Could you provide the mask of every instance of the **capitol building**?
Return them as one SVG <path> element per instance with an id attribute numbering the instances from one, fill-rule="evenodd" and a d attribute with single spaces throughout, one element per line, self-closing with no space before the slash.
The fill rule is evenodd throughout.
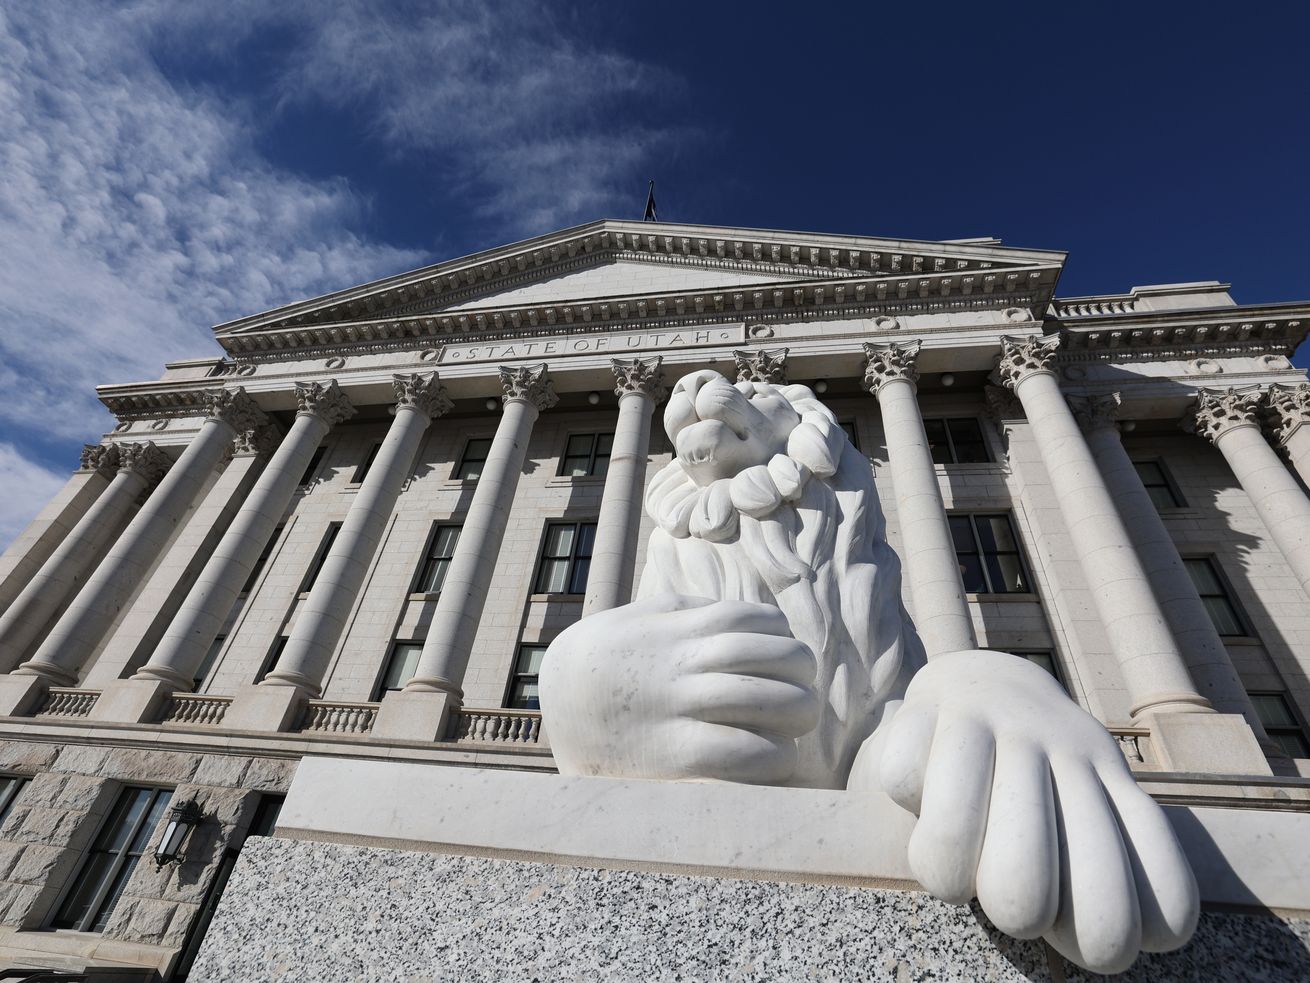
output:
<path id="1" fill-rule="evenodd" d="M 654 781 L 562 766 L 560 738 L 572 719 L 540 710 L 547 650 L 568 629 L 638 598 L 651 539 L 670 526 L 647 509 L 653 480 L 677 455 L 669 393 L 714 374 L 823 405 L 872 474 L 878 531 L 899 560 L 900 596 L 923 660 L 989 649 L 1033 665 L 1107 731 L 1137 786 L 1163 808 L 1199 889 L 1200 919 L 1186 946 L 1152 946 L 1144 901 L 1142 954 L 1123 979 L 1310 979 L 1310 381 L 1289 359 L 1310 333 L 1310 301 L 1241 306 L 1218 281 L 1139 286 L 1121 294 L 1057 297 L 1065 255 L 982 238 L 936 242 L 605 220 L 478 253 L 216 326 L 219 353 L 167 365 L 156 381 L 108 380 L 97 393 L 117 425 L 71 465 L 67 483 L 0 559 L 0 969 L 56 970 L 72 980 L 913 979 L 1075 980 L 1111 963 L 1073 956 L 1057 935 L 1012 939 L 989 908 L 943 901 L 913 866 L 914 814 L 821 781 Z M 619 750 L 636 738 L 612 715 L 603 740 Z M 615 649 L 634 644 L 618 612 L 609 614 Z M 716 519 L 706 495 L 681 531 Z"/>

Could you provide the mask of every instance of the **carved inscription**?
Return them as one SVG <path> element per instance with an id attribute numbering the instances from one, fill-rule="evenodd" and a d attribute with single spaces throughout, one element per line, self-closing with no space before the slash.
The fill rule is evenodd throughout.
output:
<path id="1" fill-rule="evenodd" d="M 723 325 L 699 326 L 673 330 L 604 334 L 569 335 L 541 339 L 516 339 L 502 342 L 472 343 L 445 346 L 437 362 L 448 364 L 597 354 L 616 355 L 628 352 L 722 345 L 739 345 L 744 343 L 744 322 Z"/>

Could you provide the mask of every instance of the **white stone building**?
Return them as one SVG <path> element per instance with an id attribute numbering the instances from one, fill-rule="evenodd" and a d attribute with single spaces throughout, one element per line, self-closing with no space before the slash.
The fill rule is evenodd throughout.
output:
<path id="1" fill-rule="evenodd" d="M 904 563 L 906 602 L 929 653 L 995 647 L 1038 662 L 1115 734 L 1139 780 L 1158 800 L 1245 815 L 1310 813 L 1310 382 L 1288 359 L 1310 330 L 1310 303 L 1239 305 L 1214 281 L 1134 288 L 1129 294 L 1055 299 L 1065 254 L 972 239 L 938 243 L 603 220 L 217 326 L 222 355 L 169 364 L 159 381 L 104 385 L 98 395 L 119 421 L 0 563 L 0 966 L 141 966 L 183 979 L 246 837 L 270 832 L 300 762 L 315 757 L 425 764 L 434 784 L 454 768 L 554 771 L 535 705 L 535 674 L 546 645 L 576 619 L 630 600 L 651 522 L 640 510 L 644 481 L 671 453 L 658 421 L 662 388 L 693 369 L 811 386 L 837 414 L 876 474 L 890 540 Z M 200 815 L 175 863 L 154 863 L 172 807 L 194 799 Z M 192 978 L 224 978 L 216 951 Z M 378 841 L 423 840 L 379 824 Z"/>

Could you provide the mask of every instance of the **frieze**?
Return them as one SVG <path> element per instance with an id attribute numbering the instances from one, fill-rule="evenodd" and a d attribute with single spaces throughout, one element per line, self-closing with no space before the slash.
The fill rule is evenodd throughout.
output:
<path id="1" fill-rule="evenodd" d="M 501 343 L 491 342 L 445 346 L 437 359 L 439 364 L 453 364 L 580 355 L 615 354 L 631 351 L 658 350 L 745 343 L 745 324 L 742 322 L 705 328 L 614 334 L 569 335 L 557 338 L 515 339 Z"/>

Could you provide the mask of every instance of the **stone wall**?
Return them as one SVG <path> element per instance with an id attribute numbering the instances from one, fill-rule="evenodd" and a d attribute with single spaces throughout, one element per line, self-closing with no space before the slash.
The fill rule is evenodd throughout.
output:
<path id="1" fill-rule="evenodd" d="M 207 818 L 185 844 L 185 862 L 157 869 L 151 858 L 163 826 L 153 831 L 146 857 L 137 864 L 102 936 L 103 941 L 180 948 L 226 849 L 241 843 L 262 793 L 285 793 L 296 766 L 295 761 L 179 751 L 14 742 L 0 743 L 0 773 L 31 776 L 30 782 L 19 792 L 0 831 L 0 924 L 20 931 L 44 928 L 123 787 L 133 785 L 172 787 L 173 803 L 194 797 Z M 41 950 L 57 937 L 44 933 L 26 939 L 21 948 Z"/>
<path id="2" fill-rule="evenodd" d="M 767 981 L 855 979 L 901 983 L 916 980 L 1105 981 L 1066 964 L 1039 942 L 1019 942 L 1000 935 L 972 909 L 939 902 L 925 894 L 823 884 L 780 883 L 574 867 L 279 839 L 257 839 L 244 850 L 191 976 L 198 983 L 349 980 L 418 983 L 515 979 L 698 980 Z M 1153 983 L 1165 980 L 1277 981 L 1310 978 L 1310 920 L 1208 912 L 1190 946 L 1174 954 L 1145 956 L 1119 980 Z"/>

